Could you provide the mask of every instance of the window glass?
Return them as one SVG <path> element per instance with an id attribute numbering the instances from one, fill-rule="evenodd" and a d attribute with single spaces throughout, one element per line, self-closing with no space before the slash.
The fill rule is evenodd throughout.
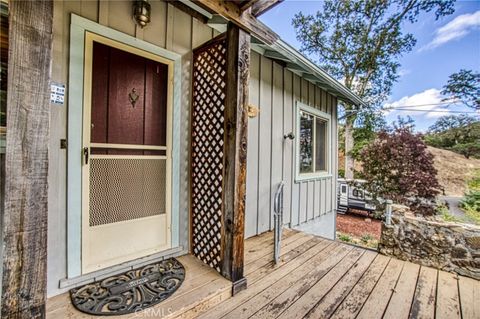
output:
<path id="1" fill-rule="evenodd" d="M 314 117 L 306 112 L 300 112 L 300 132 L 299 136 L 300 140 L 300 149 L 299 153 L 300 157 L 300 173 L 308 173 L 313 172 L 313 125 Z"/>
<path id="2" fill-rule="evenodd" d="M 327 141 L 326 143 L 327 135 L 327 122 L 319 118 L 316 118 L 316 125 L 315 152 L 316 156 L 315 157 L 315 171 L 327 171 L 326 160 L 326 153 Z"/>

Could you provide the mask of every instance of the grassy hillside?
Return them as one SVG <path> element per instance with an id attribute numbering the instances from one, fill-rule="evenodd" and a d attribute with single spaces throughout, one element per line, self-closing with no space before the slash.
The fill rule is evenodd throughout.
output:
<path id="1" fill-rule="evenodd" d="M 473 177 L 475 169 L 480 169 L 480 159 L 467 159 L 462 155 L 450 151 L 432 147 L 428 147 L 428 149 L 434 156 L 434 163 L 435 167 L 438 171 L 438 178 L 440 183 L 445 189 L 445 194 L 451 196 L 462 196 L 466 189 L 466 182 Z"/>

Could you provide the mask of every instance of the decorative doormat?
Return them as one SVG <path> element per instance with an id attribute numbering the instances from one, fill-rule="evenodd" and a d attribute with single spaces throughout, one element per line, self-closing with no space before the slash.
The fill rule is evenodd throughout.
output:
<path id="1" fill-rule="evenodd" d="M 144 267 L 128 271 L 126 273 L 114 276 L 77 288 L 70 290 L 71 299 L 74 306 L 79 310 L 85 313 L 96 315 L 119 315 L 137 312 L 141 310 L 157 304 L 171 296 L 181 285 L 185 277 L 185 270 L 182 264 L 176 258 L 171 258 Z"/>

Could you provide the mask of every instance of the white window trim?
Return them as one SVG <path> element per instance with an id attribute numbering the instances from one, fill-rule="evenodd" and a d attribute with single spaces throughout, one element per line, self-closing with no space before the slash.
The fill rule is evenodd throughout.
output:
<path id="1" fill-rule="evenodd" d="M 295 109 L 296 115 L 296 126 L 295 130 L 296 134 L 295 151 L 295 181 L 298 182 L 310 180 L 317 180 L 332 177 L 332 154 L 333 156 L 332 148 L 331 115 L 320 110 L 312 107 L 300 102 L 301 101 L 296 101 L 296 105 Z M 323 171 L 308 173 L 300 173 L 300 126 L 300 112 L 302 111 L 309 113 L 326 121 L 327 123 L 327 145 L 326 150 L 327 170 Z M 315 140 L 316 136 L 315 131 L 316 125 L 314 125 L 313 138 L 313 142 L 315 146 Z M 312 159 L 315 160 L 315 157 Z"/>

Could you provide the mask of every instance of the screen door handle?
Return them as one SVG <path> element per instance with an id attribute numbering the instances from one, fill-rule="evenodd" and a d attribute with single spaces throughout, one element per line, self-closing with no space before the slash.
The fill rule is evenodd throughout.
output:
<path id="1" fill-rule="evenodd" d="M 83 154 L 85 166 L 86 165 L 88 164 L 89 156 L 89 149 L 88 147 L 84 147 L 83 150 Z"/>

